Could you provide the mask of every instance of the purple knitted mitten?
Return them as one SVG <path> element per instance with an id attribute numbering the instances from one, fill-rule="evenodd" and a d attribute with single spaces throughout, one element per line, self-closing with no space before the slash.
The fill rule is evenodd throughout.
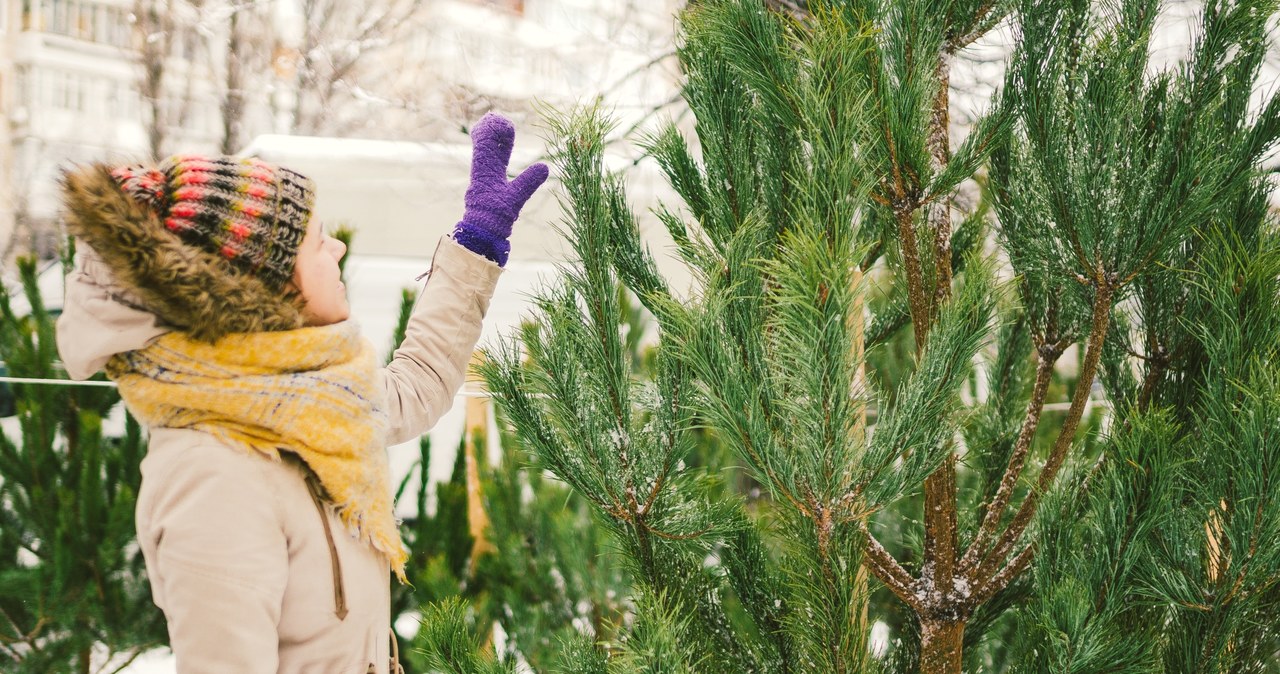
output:
<path id="1" fill-rule="evenodd" d="M 488 112 L 471 130 L 473 145 L 473 157 L 470 185 L 465 195 L 465 211 L 462 219 L 455 227 L 452 234 L 453 239 L 468 249 L 504 266 L 510 251 L 509 237 L 514 223 L 522 207 L 548 176 L 548 167 L 542 163 L 535 163 L 509 183 L 506 176 L 514 140 L 515 130 L 512 122 L 497 114 Z"/>

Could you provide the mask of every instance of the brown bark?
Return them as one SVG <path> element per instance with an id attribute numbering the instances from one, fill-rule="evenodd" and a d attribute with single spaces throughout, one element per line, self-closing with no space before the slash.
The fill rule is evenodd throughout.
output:
<path id="1" fill-rule="evenodd" d="M 870 533 L 866 520 L 859 521 L 859 527 L 866 541 L 864 565 L 902 601 L 918 613 L 923 607 L 921 600 L 913 592 L 915 581 L 894 557 L 888 553 L 880 542 Z"/>
<path id="2" fill-rule="evenodd" d="M 940 588 L 953 586 L 957 570 L 957 550 L 958 546 L 956 492 L 956 458 L 953 452 L 947 458 L 941 467 L 925 481 L 925 511 L 924 570 L 922 580 Z M 932 578 L 924 577 L 932 571 Z"/>
<path id="3" fill-rule="evenodd" d="M 953 274 L 951 260 L 952 253 L 951 200 L 949 196 L 943 196 L 929 207 L 929 224 L 934 236 L 935 285 L 932 310 L 935 315 L 950 297 Z M 950 62 L 948 58 L 939 58 L 936 69 L 938 91 L 934 100 L 928 140 L 934 172 L 941 173 L 951 160 L 949 126 L 950 122 L 949 101 Z"/>
<path id="4" fill-rule="evenodd" d="M 966 622 L 952 619 L 921 619 L 921 649 L 920 670 L 921 674 L 962 674 L 963 641 Z"/>
<path id="5" fill-rule="evenodd" d="M 902 254 L 907 276 L 908 298 L 915 341 L 915 349 L 917 356 L 921 353 L 926 340 L 930 322 L 929 299 L 924 288 L 923 269 L 918 240 L 916 236 L 914 218 L 914 206 L 906 207 L 898 206 L 895 211 Z"/>
<path id="6" fill-rule="evenodd" d="M 924 543 L 924 564 L 921 581 L 936 588 L 953 588 L 957 575 L 958 547 L 956 457 L 953 452 L 925 482 Z M 929 300 L 929 321 L 933 319 L 950 298 L 952 281 L 950 199 L 944 196 L 929 208 L 928 221 L 933 234 L 934 284 L 932 296 Z M 928 139 L 934 172 L 941 172 L 950 160 L 949 112 L 949 84 L 950 68 L 948 59 L 939 57 L 936 68 L 938 92 L 934 99 Z M 939 671 L 959 671 L 959 660 L 962 650 L 962 639 L 943 637 L 938 643 L 935 659 L 938 663 L 955 661 L 955 670 L 927 668 L 922 658 L 922 672 Z M 963 634 L 963 622 L 948 620 L 933 626 L 940 635 Z M 941 592 L 936 602 L 945 608 L 950 608 L 949 592 Z M 923 349 L 924 341 L 921 337 L 917 343 L 917 354 Z M 917 328 L 917 337 L 927 331 Z"/>

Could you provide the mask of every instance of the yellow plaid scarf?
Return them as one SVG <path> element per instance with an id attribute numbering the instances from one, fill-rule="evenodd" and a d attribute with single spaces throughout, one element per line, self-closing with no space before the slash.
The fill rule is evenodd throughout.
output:
<path id="1" fill-rule="evenodd" d="M 374 352 L 352 321 L 330 326 L 230 335 L 212 344 L 197 342 L 180 333 L 167 333 L 146 348 L 115 356 L 106 368 L 131 413 L 149 427 L 196 429 L 279 460 L 281 449 L 296 453 L 318 477 L 348 529 L 384 554 L 402 581 L 407 554 L 394 517 L 384 442 L 387 424 L 383 394 L 378 387 Z"/>

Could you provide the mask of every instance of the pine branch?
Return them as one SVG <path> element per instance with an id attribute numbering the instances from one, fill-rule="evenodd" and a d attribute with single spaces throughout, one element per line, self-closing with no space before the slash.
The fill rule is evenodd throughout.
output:
<path id="1" fill-rule="evenodd" d="M 24 634 L 22 630 L 18 624 L 8 611 L 0 607 L 0 614 L 3 614 L 13 628 L 16 638 L 8 637 L 4 637 L 5 643 L 20 643 L 27 644 L 32 648 L 36 650 L 40 650 L 37 639 L 43 631 L 50 623 L 50 617 L 46 615 L 42 615 L 31 629 Z"/>
<path id="2" fill-rule="evenodd" d="M 816 522 L 818 537 L 817 551 L 819 558 L 820 566 L 827 596 L 834 597 L 840 596 L 840 589 L 842 585 L 842 572 L 837 571 L 841 561 L 831 548 L 835 524 L 830 509 L 819 506 L 815 509 L 819 514 Z M 836 624 L 830 626 L 835 634 L 826 640 L 828 653 L 834 671 L 841 672 L 848 670 L 851 665 L 844 663 L 844 653 L 840 647 L 843 641 L 838 634 L 849 626 Z"/>
<path id="3" fill-rule="evenodd" d="M 1265 498 L 1259 498 L 1255 510 L 1250 535 L 1248 549 L 1231 589 L 1221 603 L 1225 604 L 1230 602 L 1240 592 L 1248 572 L 1250 565 L 1257 553 L 1267 507 L 1271 503 Z"/>
<path id="4" fill-rule="evenodd" d="M 1065 340 L 1060 340 L 1050 344 L 1044 344 L 1036 351 L 1039 355 L 1034 386 L 1019 435 L 997 491 L 985 509 L 985 515 L 975 538 L 964 555 L 961 566 L 971 583 L 975 580 L 971 574 L 975 563 L 986 551 L 986 546 L 996 531 L 1023 471 L 1044 407 L 1045 400 L 1055 366 L 1065 347 Z"/>
<path id="5" fill-rule="evenodd" d="M 1138 411 L 1145 411 L 1149 409 L 1158 387 L 1169 367 L 1171 359 L 1167 351 L 1156 340 L 1152 331 L 1152 340 L 1149 346 L 1148 355 L 1143 358 L 1149 366 L 1136 402 Z"/>
<path id="6" fill-rule="evenodd" d="M 1134 527 L 1137 516 L 1134 508 L 1130 507 L 1126 511 L 1124 525 L 1115 557 L 1118 560 L 1123 560 L 1133 543 L 1135 534 Z M 1095 611 L 1101 612 L 1105 606 L 1116 575 L 1113 567 L 1112 571 L 1100 586 L 1095 601 Z"/>
<path id="7" fill-rule="evenodd" d="M 866 541 L 864 564 L 869 567 L 872 573 L 902 601 L 917 611 L 923 608 L 921 603 L 913 591 L 915 580 L 883 546 L 870 531 L 865 520 L 859 523 L 859 528 Z"/>
<path id="8" fill-rule="evenodd" d="M 813 512 L 792 493 L 769 465 L 762 458 L 746 430 L 739 427 L 739 439 L 742 443 L 742 446 L 749 455 L 754 463 L 764 471 L 769 481 L 770 486 L 776 490 L 800 513 L 807 518 L 813 519 Z"/>
<path id="9" fill-rule="evenodd" d="M 1075 439 L 1075 434 L 1090 396 L 1109 322 L 1113 298 L 1118 289 L 1112 276 L 1099 270 L 1095 281 L 1097 292 L 1093 309 L 1093 322 L 1072 403 L 1062 427 L 1034 489 L 1030 491 L 1009 526 L 1002 535 L 993 550 L 985 556 L 975 573 L 975 579 L 981 581 L 994 575 L 992 567 L 1005 559 L 1032 520 L 1040 500 L 1050 487 Z"/>
<path id="10" fill-rule="evenodd" d="M 1004 568 L 987 581 L 976 584 L 970 600 L 972 606 L 977 606 L 985 603 L 1008 586 L 1022 574 L 1034 559 L 1036 551 L 1036 544 L 1031 544 L 1015 555 Z"/>
<path id="11" fill-rule="evenodd" d="M 882 83 L 882 77 L 885 66 L 878 50 L 871 52 L 868 58 L 867 79 L 868 88 L 871 92 L 870 101 L 875 107 L 873 116 L 881 129 L 888 163 L 886 176 L 881 185 L 884 193 L 873 193 L 872 198 L 882 205 L 893 209 L 895 215 L 901 217 L 901 211 L 914 212 L 919 205 L 914 198 L 914 188 L 907 184 L 908 173 L 899 160 L 897 141 L 890 123 L 889 111 L 885 107 L 883 97 L 887 94 Z"/>
<path id="12" fill-rule="evenodd" d="M 945 46 L 945 53 L 954 55 L 984 35 L 1008 13 L 1008 9 L 993 14 L 1002 0 L 987 0 L 984 4 L 980 6 L 971 22 L 974 28 L 968 32 L 952 38 L 948 40 Z"/>
<path id="13" fill-rule="evenodd" d="M 130 665 L 151 648 L 138 648 L 133 651 L 126 660 L 114 669 L 112 670 L 110 674 L 120 674 L 130 667 Z M 152 646 L 159 647 L 164 644 L 155 644 Z"/>

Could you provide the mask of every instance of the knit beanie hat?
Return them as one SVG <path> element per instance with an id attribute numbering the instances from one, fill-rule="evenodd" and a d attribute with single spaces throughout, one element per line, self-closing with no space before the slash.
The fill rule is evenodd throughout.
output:
<path id="1" fill-rule="evenodd" d="M 297 173 L 253 158 L 179 155 L 153 165 L 114 166 L 99 163 L 71 167 L 63 173 L 62 189 L 67 232 L 94 252 L 109 271 L 117 295 L 158 318 L 161 326 L 188 334 L 199 341 L 213 342 L 228 334 L 297 329 L 305 324 L 302 298 L 291 284 L 298 250 L 311 216 L 314 194 L 313 182 Z"/>
<path id="2" fill-rule="evenodd" d="M 112 169 L 111 174 L 125 193 L 152 209 L 161 219 L 165 227 L 187 243 L 220 256 L 242 271 L 258 277 L 270 288 L 278 290 L 291 280 L 297 251 L 306 231 L 314 203 L 314 185 L 311 180 L 291 170 L 253 158 L 177 155 L 166 159 L 153 169 L 139 164 Z"/>

